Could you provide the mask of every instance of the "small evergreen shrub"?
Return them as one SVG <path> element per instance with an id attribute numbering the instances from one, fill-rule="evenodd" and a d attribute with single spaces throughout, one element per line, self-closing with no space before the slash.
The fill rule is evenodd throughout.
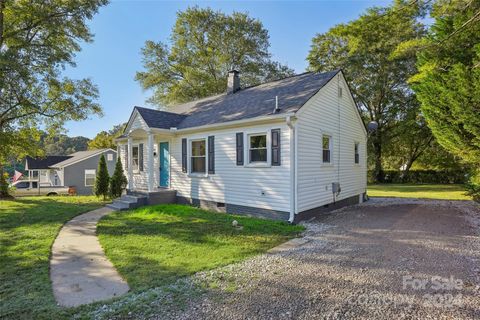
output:
<path id="1" fill-rule="evenodd" d="M 109 194 L 109 183 L 110 179 L 109 175 L 105 158 L 103 154 L 100 158 L 96 175 L 95 186 L 94 188 L 96 197 L 97 196 L 103 196 L 104 200 L 106 199 Z"/>
<path id="2" fill-rule="evenodd" d="M 472 196 L 473 200 L 480 202 L 480 170 L 478 170 L 472 174 L 469 179 L 468 183 L 466 183 L 467 194 L 471 196 Z"/>
<path id="3" fill-rule="evenodd" d="M 118 156 L 114 172 L 110 180 L 110 184 L 109 193 L 112 198 L 116 198 L 121 196 L 123 191 L 126 187 L 128 182 L 126 177 L 123 172 L 123 167 L 120 158 Z"/>

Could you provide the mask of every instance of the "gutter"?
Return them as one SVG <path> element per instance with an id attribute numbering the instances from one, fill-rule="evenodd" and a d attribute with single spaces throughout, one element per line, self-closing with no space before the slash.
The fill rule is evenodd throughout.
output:
<path id="1" fill-rule="evenodd" d="M 293 113 L 287 113 L 285 114 L 278 114 L 265 116 L 261 116 L 253 118 L 249 118 L 240 120 L 229 121 L 193 127 L 180 129 L 173 127 L 169 129 L 153 128 L 149 129 L 154 133 L 172 135 L 187 133 L 198 131 L 203 131 L 207 130 L 216 129 L 227 128 L 237 126 L 241 126 L 245 124 L 255 124 L 261 122 L 279 121 L 284 119 L 296 115 Z M 116 142 L 126 141 L 129 137 L 121 137 L 114 140 Z"/>
<path id="2" fill-rule="evenodd" d="M 290 130 L 290 136 L 289 134 L 290 142 L 290 185 L 291 189 L 290 196 L 290 214 L 288 222 L 293 223 L 295 218 L 296 206 L 297 195 L 296 176 L 296 133 L 295 126 L 292 120 L 292 115 L 287 115 L 285 119 L 286 123 Z"/>

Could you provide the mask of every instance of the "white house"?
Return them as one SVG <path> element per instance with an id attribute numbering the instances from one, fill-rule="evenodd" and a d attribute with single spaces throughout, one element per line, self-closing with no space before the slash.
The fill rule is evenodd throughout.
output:
<path id="1" fill-rule="evenodd" d="M 229 72 L 227 93 L 195 101 L 174 107 L 167 112 L 137 107 L 133 110 L 124 133 L 117 141 L 118 149 L 128 180 L 128 194 L 147 197 L 146 203 L 170 202 L 188 203 L 229 213 L 246 214 L 285 220 L 294 222 L 342 205 L 362 202 L 366 191 L 366 147 L 367 133 L 348 86 L 341 71 L 322 73 L 306 73 L 247 88 L 240 88 L 238 71 Z M 117 208 L 127 208 L 132 201 L 132 196 L 116 202 Z"/>

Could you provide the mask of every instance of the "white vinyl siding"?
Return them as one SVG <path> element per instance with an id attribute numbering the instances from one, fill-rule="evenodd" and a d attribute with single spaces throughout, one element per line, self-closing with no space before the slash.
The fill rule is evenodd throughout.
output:
<path id="1" fill-rule="evenodd" d="M 290 163 L 289 130 L 284 121 L 275 124 L 216 130 L 209 130 L 208 135 L 215 136 L 215 175 L 193 176 L 182 172 L 181 151 L 181 139 L 186 137 L 189 141 L 206 137 L 206 133 L 201 134 L 179 135 L 172 140 L 171 147 L 171 187 L 176 190 L 178 196 L 246 206 L 285 211 L 289 212 L 290 184 L 289 171 Z M 244 143 L 245 166 L 236 166 L 236 132 L 243 132 L 245 140 L 250 134 L 267 133 L 268 138 L 270 129 L 281 128 L 281 166 L 264 167 L 248 166 L 248 144 Z M 188 165 L 188 173 L 191 169 L 190 159 Z M 267 147 L 267 154 L 271 153 Z"/>
<path id="2" fill-rule="evenodd" d="M 336 201 L 364 193 L 366 189 L 366 136 L 363 125 L 348 91 L 347 85 L 341 76 L 333 79 L 312 98 L 298 113 L 297 128 L 297 152 L 297 211 L 300 212 L 333 202 L 332 183 L 339 182 L 342 190 Z M 330 163 L 323 163 L 323 143 L 322 139 L 323 135 L 331 136 Z M 354 164 L 353 147 L 355 142 L 359 144 L 359 164 Z M 343 90 L 341 97 L 338 92 L 338 83 Z"/>

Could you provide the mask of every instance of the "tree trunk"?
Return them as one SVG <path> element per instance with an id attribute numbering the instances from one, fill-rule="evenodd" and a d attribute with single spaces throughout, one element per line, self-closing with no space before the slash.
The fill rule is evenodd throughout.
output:
<path id="1" fill-rule="evenodd" d="M 2 164 L 0 162 L 0 198 L 5 198 L 9 197 L 8 190 L 8 183 L 5 178 L 4 173 L 4 168 Z"/>
<path id="2" fill-rule="evenodd" d="M 407 162 L 405 166 L 405 168 L 402 173 L 401 176 L 402 183 L 405 183 L 406 178 L 408 177 L 409 171 L 411 168 L 413 164 L 416 159 L 416 157 L 410 157 Z"/>
<path id="3" fill-rule="evenodd" d="M 377 134 L 375 141 L 374 139 L 373 144 L 375 163 L 374 172 L 375 182 L 380 183 L 384 182 L 384 173 L 382 165 L 382 148 L 381 139 L 380 139 Z"/>

